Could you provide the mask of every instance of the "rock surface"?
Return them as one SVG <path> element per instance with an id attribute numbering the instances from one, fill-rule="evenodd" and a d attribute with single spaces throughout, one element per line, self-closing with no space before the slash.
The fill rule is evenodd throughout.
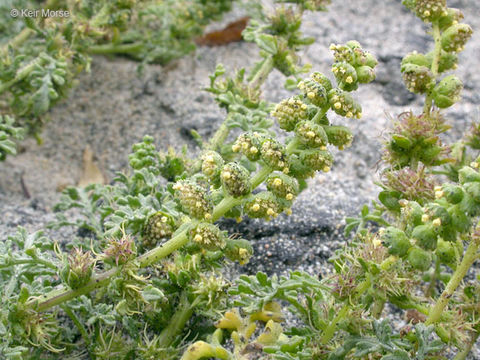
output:
<path id="1" fill-rule="evenodd" d="M 165 68 L 154 65 L 147 65 L 141 78 L 136 71 L 138 64 L 125 59 L 94 58 L 90 73 L 81 76 L 69 99 L 53 109 L 42 136 L 44 143 L 40 146 L 32 138 L 24 142 L 22 153 L 0 164 L 0 240 L 13 233 L 19 224 L 31 231 L 43 228 L 47 222 L 53 220 L 51 209 L 59 197 L 59 189 L 76 184 L 81 175 L 83 151 L 88 145 L 96 156 L 95 161 L 108 180 L 112 180 L 116 172 L 126 169 L 127 157 L 132 145 L 146 134 L 154 136 L 157 148 L 164 149 L 170 145 L 177 149 L 186 144 L 192 153 L 199 150 L 188 135 L 189 129 L 196 129 L 205 139 L 212 135 L 224 116 L 208 93 L 201 91 L 219 61 L 229 70 L 252 65 L 259 57 L 256 46 L 249 43 L 233 43 L 228 46 L 212 48 L 200 47 L 194 55 L 186 57 Z M 330 43 L 339 43 L 355 39 L 378 57 L 377 80 L 372 84 L 362 87 L 355 95 L 364 109 L 362 119 L 348 122 L 355 135 L 353 146 L 335 155 L 335 165 L 330 173 L 318 175 L 296 201 L 291 217 L 282 216 L 269 223 L 251 220 L 238 225 L 225 221 L 223 226 L 252 240 L 256 251 L 255 260 L 246 268 L 247 272 L 260 270 L 282 274 L 286 269 L 299 268 L 315 273 L 325 271 L 327 259 L 344 240 L 341 229 L 345 216 L 356 216 L 362 205 L 374 199 L 378 189 L 373 183 L 380 154 L 382 135 L 393 117 L 404 111 L 421 109 L 421 98 L 407 92 L 402 82 L 399 67 L 402 56 L 408 52 L 433 46 L 425 33 L 426 27 L 403 7 L 400 0 L 360 0 L 352 1 L 334 0 L 327 13 L 308 14 L 304 22 L 304 34 L 315 37 L 316 41 L 303 55 L 303 61 L 312 63 L 314 69 L 328 74 L 331 62 Z M 447 112 L 449 122 L 453 127 L 450 138 L 457 139 L 472 121 L 479 119 L 480 88 L 480 73 L 478 69 L 480 53 L 480 2 L 464 0 L 449 1 L 449 5 L 464 10 L 466 20 L 476 32 L 460 57 L 458 74 L 465 84 L 462 101 Z M 289 94 L 283 87 L 283 76 L 275 71 L 264 87 L 268 100 L 280 100 Z M 67 229 L 51 233 L 57 240 L 68 239 L 73 233 Z M 347 123 L 334 118 L 335 123 Z"/>

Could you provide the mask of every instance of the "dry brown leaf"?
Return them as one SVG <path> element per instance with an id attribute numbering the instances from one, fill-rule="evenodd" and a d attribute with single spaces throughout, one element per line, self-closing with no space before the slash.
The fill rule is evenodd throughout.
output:
<path id="1" fill-rule="evenodd" d="M 80 187 L 85 187 L 92 184 L 105 184 L 106 180 L 103 174 L 93 160 L 94 155 L 90 147 L 89 148 L 88 144 L 84 151 L 83 156 L 83 166 L 82 173 L 77 185 Z"/>

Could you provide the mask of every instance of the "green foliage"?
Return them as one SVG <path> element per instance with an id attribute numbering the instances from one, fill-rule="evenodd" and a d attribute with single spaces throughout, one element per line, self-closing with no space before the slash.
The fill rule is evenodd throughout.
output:
<path id="1" fill-rule="evenodd" d="M 23 129 L 19 127 L 14 127 L 14 118 L 7 115 L 3 116 L 0 116 L 0 161 L 5 159 L 8 154 L 14 155 L 17 153 L 16 146 L 14 140 L 22 140 L 24 133 Z"/>

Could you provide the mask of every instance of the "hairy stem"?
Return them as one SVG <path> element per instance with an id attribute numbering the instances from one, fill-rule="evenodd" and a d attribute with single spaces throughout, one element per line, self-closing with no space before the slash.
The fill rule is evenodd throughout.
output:
<path id="1" fill-rule="evenodd" d="M 185 292 L 181 295 L 180 302 L 176 309 L 175 313 L 172 317 L 170 321 L 168 326 L 162 330 L 158 343 L 158 348 L 169 348 L 175 340 L 182 332 L 187 322 L 193 314 L 194 309 L 198 303 L 198 297 L 192 304 L 188 300 L 187 294 Z"/>
<path id="2" fill-rule="evenodd" d="M 143 49 L 143 44 L 139 42 L 134 43 L 120 44 L 109 43 L 111 44 L 93 45 L 88 48 L 88 52 L 91 54 L 106 55 L 113 54 L 134 55 Z"/>
<path id="3" fill-rule="evenodd" d="M 442 315 L 442 313 L 447 305 L 451 297 L 476 259 L 479 246 L 476 240 L 472 240 L 468 247 L 462 260 L 462 261 L 453 274 L 449 282 L 434 306 L 433 306 L 429 312 L 429 315 L 425 323 L 427 325 L 435 323 L 439 321 Z"/>
<path id="4" fill-rule="evenodd" d="M 438 72 L 439 62 L 441 54 L 441 36 L 440 27 L 438 21 L 434 21 L 432 24 L 432 28 L 433 36 L 435 44 L 431 69 L 433 76 L 432 84 L 435 85 L 437 76 L 438 76 Z M 431 110 L 433 101 L 432 94 L 433 87 L 427 94 L 423 110 L 424 114 L 429 114 Z"/>

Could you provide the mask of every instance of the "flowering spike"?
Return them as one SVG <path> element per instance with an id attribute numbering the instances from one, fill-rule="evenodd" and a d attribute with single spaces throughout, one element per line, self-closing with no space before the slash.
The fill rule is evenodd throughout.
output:
<path id="1" fill-rule="evenodd" d="M 191 181 L 183 180 L 184 181 L 179 181 L 172 187 L 175 191 L 175 197 L 179 200 L 180 204 L 185 212 L 191 216 L 198 219 L 207 219 L 211 216 L 212 206 L 208 200 L 206 196 L 206 190 L 199 185 Z"/>
<path id="2" fill-rule="evenodd" d="M 280 102 L 271 113 L 272 116 L 276 117 L 280 127 L 281 128 L 287 131 L 293 131 L 297 123 L 303 120 L 307 120 L 307 105 L 299 99 L 292 97 L 293 98 L 286 99 Z"/>
<path id="3" fill-rule="evenodd" d="M 194 242 L 200 245 L 204 249 L 213 251 L 214 250 L 222 249 L 225 247 L 226 243 L 225 237 L 222 231 L 216 226 L 212 224 L 203 222 L 200 223 L 189 231 L 189 239 Z"/>

